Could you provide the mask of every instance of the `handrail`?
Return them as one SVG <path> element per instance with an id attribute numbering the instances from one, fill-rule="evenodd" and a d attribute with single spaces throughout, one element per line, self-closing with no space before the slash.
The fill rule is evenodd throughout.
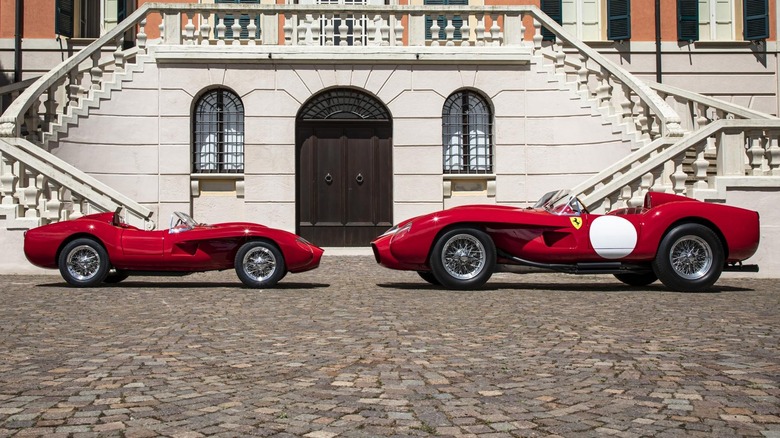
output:
<path id="1" fill-rule="evenodd" d="M 21 138 L 6 138 L 0 140 L 0 151 L 17 161 L 25 163 L 39 173 L 77 194 L 83 196 L 90 192 L 97 192 L 103 196 L 93 198 L 89 198 L 89 202 L 107 211 L 112 211 L 123 205 L 127 210 L 146 222 L 150 220 L 153 212 L 147 208 L 141 205 L 82 171 L 75 168 L 57 157 L 46 152 L 41 148 Z"/>
<path id="2" fill-rule="evenodd" d="M 589 188 L 594 186 L 610 178 L 615 174 L 620 172 L 634 164 L 641 161 L 641 159 L 662 148 L 670 146 L 682 140 L 666 137 L 659 137 L 659 138 L 624 157 L 584 181 L 571 189 L 572 193 L 579 195 Z"/>
<path id="3" fill-rule="evenodd" d="M 681 97 L 690 101 L 705 105 L 746 119 L 778 119 L 778 117 L 765 113 L 710 97 L 706 96 L 683 89 L 665 84 L 654 82 L 648 82 L 648 85 L 657 92 L 665 93 L 669 95 Z"/>
<path id="4" fill-rule="evenodd" d="M 745 119 L 721 119 L 683 137 L 670 146 L 658 151 L 655 155 L 651 155 L 644 161 L 632 161 L 633 166 L 629 170 L 583 197 L 583 202 L 587 205 L 595 199 L 603 199 L 614 193 L 633 181 L 657 168 L 682 153 L 689 148 L 724 130 L 749 130 L 753 129 L 770 130 L 780 130 L 780 119 L 769 120 Z M 614 166 L 609 169 L 588 180 L 599 182 L 615 172 Z M 669 143 L 665 142 L 652 144 L 635 152 L 636 155 L 641 151 L 645 151 L 643 155 L 647 155 L 647 149 L 655 146 L 656 149 Z M 573 192 L 580 195 L 585 188 L 585 184 L 581 184 Z"/>
<path id="5" fill-rule="evenodd" d="M 28 87 L 40 78 L 40 76 L 34 78 L 30 78 L 17 82 L 13 83 L 0 87 L 0 96 L 20 90 Z"/>
<path id="6" fill-rule="evenodd" d="M 144 18 L 150 8 L 150 4 L 144 4 L 118 25 L 83 49 L 64 61 L 42 76 L 23 92 L 8 108 L 0 119 L 0 137 L 13 137 L 19 135 L 18 129 L 25 114 L 36 100 L 49 88 L 65 77 L 68 72 L 92 56 L 94 52 L 126 32 Z"/>

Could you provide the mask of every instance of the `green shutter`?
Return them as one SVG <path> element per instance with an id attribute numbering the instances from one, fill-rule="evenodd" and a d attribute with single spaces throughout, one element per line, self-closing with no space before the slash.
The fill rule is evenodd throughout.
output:
<path id="1" fill-rule="evenodd" d="M 242 14 L 239 18 L 239 24 L 241 28 L 239 37 L 242 39 L 248 39 L 248 27 L 250 23 L 250 16 L 246 14 Z M 233 35 L 232 26 L 236 19 L 231 15 L 225 15 L 224 22 L 225 28 L 225 39 L 232 39 Z M 227 3 L 250 4 L 255 4 L 260 3 L 260 0 L 216 0 L 216 3 Z M 256 32 L 255 39 L 259 34 L 260 18 L 258 14 L 256 21 L 258 28 Z"/>
<path id="2" fill-rule="evenodd" d="M 541 10 L 553 19 L 557 24 L 562 24 L 562 0 L 541 0 Z M 542 26 L 541 32 L 542 31 L 543 40 L 548 41 L 555 41 L 555 34 Z"/>
<path id="3" fill-rule="evenodd" d="M 71 38 L 74 36 L 74 0 L 55 0 L 55 34 Z"/>
<path id="4" fill-rule="evenodd" d="M 744 0 L 743 5 L 744 16 L 743 31 L 743 36 L 745 40 L 763 40 L 769 38 L 769 25 L 768 4 L 768 0 Z"/>
<path id="5" fill-rule="evenodd" d="M 117 3 L 117 22 L 119 23 L 123 21 L 127 16 L 127 1 L 125 0 L 118 0 Z"/>
<path id="6" fill-rule="evenodd" d="M 610 40 L 627 40 L 631 38 L 630 0 L 607 0 L 608 20 L 607 38 Z"/>
<path id="7" fill-rule="evenodd" d="M 699 40 L 699 11 L 698 0 L 677 0 L 678 41 L 695 41 Z"/>

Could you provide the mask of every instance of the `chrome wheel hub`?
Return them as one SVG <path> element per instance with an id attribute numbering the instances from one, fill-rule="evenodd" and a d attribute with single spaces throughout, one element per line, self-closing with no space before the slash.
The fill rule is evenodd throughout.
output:
<path id="1" fill-rule="evenodd" d="M 674 270 L 679 276 L 688 280 L 696 280 L 702 278 L 710 271 L 713 261 L 713 255 L 710 245 L 703 239 L 697 236 L 684 236 L 676 241 L 671 247 L 670 256 L 671 265 Z"/>
<path id="2" fill-rule="evenodd" d="M 243 259 L 242 265 L 243 263 L 244 270 L 249 277 L 256 281 L 264 281 L 272 276 L 276 269 L 277 261 L 273 253 L 268 248 L 262 247 L 256 247 L 247 252 Z"/>
<path id="3" fill-rule="evenodd" d="M 100 267 L 100 257 L 96 250 L 90 246 L 86 245 L 81 245 L 72 249 L 68 254 L 66 260 L 67 269 L 71 276 L 79 281 L 85 281 L 94 277 L 97 273 Z"/>
<path id="4" fill-rule="evenodd" d="M 453 277 L 460 280 L 468 280 L 473 278 L 480 274 L 484 268 L 486 259 L 485 249 L 482 243 L 474 236 L 467 234 L 459 234 L 452 237 L 444 244 L 441 256 L 443 266 L 448 274 Z"/>

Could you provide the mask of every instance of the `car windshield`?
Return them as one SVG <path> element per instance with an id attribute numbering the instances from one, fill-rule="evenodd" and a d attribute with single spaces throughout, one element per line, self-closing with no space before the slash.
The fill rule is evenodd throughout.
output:
<path id="1" fill-rule="evenodd" d="M 551 214 L 560 215 L 580 215 L 585 209 L 580 202 L 577 197 L 572 194 L 568 189 L 562 189 L 549 192 L 542 196 L 532 208 L 542 208 Z"/>
<path id="2" fill-rule="evenodd" d="M 196 226 L 197 226 L 197 223 L 192 217 L 185 213 L 176 211 L 172 214 L 170 224 L 169 233 L 177 233 L 190 230 Z"/>

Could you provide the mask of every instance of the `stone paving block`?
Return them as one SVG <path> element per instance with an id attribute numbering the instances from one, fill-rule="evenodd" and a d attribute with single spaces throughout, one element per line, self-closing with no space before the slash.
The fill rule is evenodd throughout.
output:
<path id="1" fill-rule="evenodd" d="M 138 437 L 258 436 L 331 438 L 348 437 L 472 436 L 477 437 L 529 436 L 778 437 L 780 430 L 780 385 L 777 378 L 780 359 L 780 294 L 771 280 L 721 278 L 711 294 L 676 294 L 657 284 L 632 289 L 610 277 L 578 277 L 552 274 L 498 275 L 479 291 L 449 292 L 422 282 L 415 273 L 383 270 L 369 257 L 325 257 L 321 269 L 287 277 L 273 290 L 243 289 L 232 272 L 197 274 L 183 278 L 132 277 L 119 284 L 89 289 L 70 288 L 57 276 L 0 276 L 2 288 L 0 351 L 5 352 L 0 361 L 0 436 Z"/>

